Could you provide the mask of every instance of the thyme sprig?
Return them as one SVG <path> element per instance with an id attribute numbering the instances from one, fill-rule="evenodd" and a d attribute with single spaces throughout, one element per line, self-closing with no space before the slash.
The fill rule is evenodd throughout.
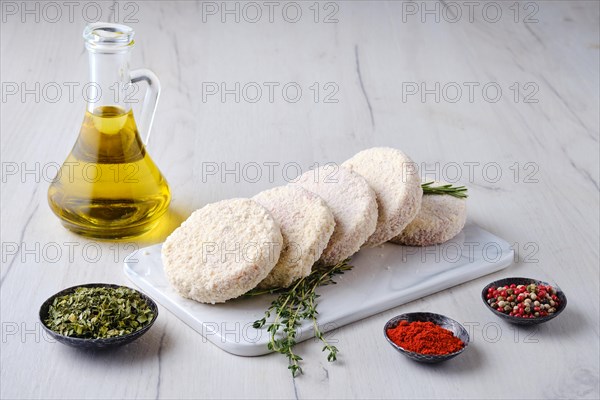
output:
<path id="1" fill-rule="evenodd" d="M 454 186 L 450 184 L 443 185 L 439 186 L 430 186 L 434 184 L 433 180 L 430 182 L 424 183 L 421 185 L 423 190 L 423 195 L 449 195 L 458 198 L 468 198 L 467 190 L 469 190 L 464 186 Z"/>
<path id="2" fill-rule="evenodd" d="M 307 277 L 301 279 L 289 288 L 265 290 L 253 290 L 246 294 L 252 296 L 267 294 L 278 294 L 278 298 L 274 299 L 262 318 L 253 323 L 253 328 L 260 329 L 267 325 L 267 330 L 270 335 L 268 349 L 284 355 L 288 358 L 289 364 L 288 368 L 294 376 L 303 372 L 300 365 L 301 357 L 292 350 L 296 342 L 297 330 L 303 320 L 312 320 L 315 335 L 324 345 L 322 351 L 327 351 L 327 360 L 331 362 L 336 361 L 338 352 L 337 347 L 329 343 L 320 329 L 317 322 L 317 299 L 321 296 L 315 293 L 318 287 L 332 284 L 336 284 L 334 277 L 354 268 L 349 264 L 347 259 L 333 266 L 316 267 Z M 275 316 L 272 321 L 267 322 L 271 315 Z"/>

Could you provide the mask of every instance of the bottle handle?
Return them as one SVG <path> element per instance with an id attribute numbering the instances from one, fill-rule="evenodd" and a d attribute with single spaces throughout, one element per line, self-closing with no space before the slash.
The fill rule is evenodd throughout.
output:
<path id="1" fill-rule="evenodd" d="M 142 81 L 146 82 L 148 86 L 142 107 L 141 114 L 141 118 L 136 121 L 140 133 L 146 132 L 145 144 L 147 147 L 149 139 L 158 102 L 161 90 L 160 82 L 157 76 L 149 69 L 136 69 L 130 71 L 130 78 L 132 83 L 136 83 Z"/>

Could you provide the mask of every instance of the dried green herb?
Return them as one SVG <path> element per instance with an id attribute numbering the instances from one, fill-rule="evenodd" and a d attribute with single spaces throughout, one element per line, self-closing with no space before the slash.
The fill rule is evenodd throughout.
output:
<path id="1" fill-rule="evenodd" d="M 327 361 L 331 362 L 336 361 L 338 349 L 334 346 L 327 342 L 317 323 L 317 299 L 319 295 L 315 293 L 318 287 L 336 283 L 332 278 L 354 268 L 348 264 L 348 259 L 333 266 L 316 267 L 307 277 L 301 279 L 289 288 L 257 291 L 250 291 L 247 295 L 252 296 L 264 294 L 279 294 L 266 311 L 263 318 L 254 322 L 253 327 L 259 329 L 267 325 L 270 336 L 268 348 L 286 356 L 289 361 L 289 368 L 294 376 L 303 371 L 299 363 L 303 358 L 293 352 L 293 348 L 296 343 L 297 328 L 301 325 L 301 320 L 312 320 L 315 335 L 324 345 L 322 351 L 328 351 Z M 267 322 L 272 313 L 274 316 L 274 320 Z"/>
<path id="2" fill-rule="evenodd" d="M 433 181 L 425 183 L 421 184 L 423 191 L 423 195 L 450 195 L 457 198 L 468 198 L 467 189 L 465 186 L 458 186 L 454 187 L 453 185 L 449 184 L 438 186 L 432 186 L 434 182 Z"/>
<path id="3" fill-rule="evenodd" d="M 154 317 L 154 313 L 145 300 L 136 291 L 126 287 L 79 287 L 72 293 L 55 298 L 49 309 L 48 316 L 44 322 L 49 329 L 66 336 L 92 339 L 117 337 L 138 331 L 151 322 Z"/>

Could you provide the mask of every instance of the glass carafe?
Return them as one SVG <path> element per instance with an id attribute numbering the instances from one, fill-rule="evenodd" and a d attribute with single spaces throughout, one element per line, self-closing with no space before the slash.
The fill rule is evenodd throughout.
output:
<path id="1" fill-rule="evenodd" d="M 130 53 L 133 46 L 133 30 L 127 26 L 108 23 L 95 23 L 87 26 L 83 34 L 89 57 L 90 82 L 86 85 L 88 102 L 82 126 L 76 142 L 49 189 L 48 198 L 51 209 L 61 220 L 65 227 L 81 235 L 105 239 L 116 239 L 136 236 L 151 230 L 168 208 L 170 201 L 170 192 L 167 182 L 149 155 L 146 148 L 160 92 L 160 84 L 155 74 L 145 69 L 129 70 Z M 131 109 L 131 85 L 143 81 L 148 85 L 138 125 Z M 146 142 L 142 141 L 140 132 L 146 135 Z"/>

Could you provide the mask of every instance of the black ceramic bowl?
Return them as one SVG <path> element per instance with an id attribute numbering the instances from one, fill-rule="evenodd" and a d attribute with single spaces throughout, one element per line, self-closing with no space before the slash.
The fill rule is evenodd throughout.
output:
<path id="1" fill-rule="evenodd" d="M 467 347 L 470 339 L 467 330 L 458 322 L 448 317 L 439 314 L 423 312 L 410 313 L 402 314 L 391 319 L 384 325 L 384 335 L 387 341 L 399 352 L 416 361 L 426 363 L 436 363 L 448 360 L 455 357 L 463 352 Z M 419 321 L 425 322 L 429 321 L 450 331 L 464 343 L 464 347 L 460 350 L 456 352 L 444 355 L 434 355 L 417 353 L 409 351 L 396 344 L 388 337 L 387 330 L 395 327 L 403 320 L 410 322 Z"/>
<path id="2" fill-rule="evenodd" d="M 142 336 L 149 330 L 156 320 L 158 316 L 158 307 L 154 301 L 144 294 L 134 289 L 128 288 L 137 292 L 152 310 L 154 314 L 154 318 L 148 324 L 138 331 L 126 335 L 103 339 L 90 339 L 71 337 L 60 334 L 47 327 L 44 322 L 49 312 L 50 307 L 55 298 L 61 296 L 74 292 L 77 288 L 84 287 L 90 288 L 95 287 L 102 287 L 113 288 L 124 287 L 121 285 L 96 283 L 80 285 L 65 289 L 48 298 L 41 306 L 39 312 L 39 316 L 41 324 L 47 333 L 57 341 L 70 346 L 85 349 L 104 349 L 113 348 L 128 344 Z"/>
<path id="3" fill-rule="evenodd" d="M 521 325 L 534 325 L 546 322 L 558 316 L 566 307 L 567 303 L 567 299 L 563 291 L 558 286 L 542 281 L 529 278 L 514 277 L 510 278 L 505 278 L 490 283 L 483 288 L 481 296 L 486 308 L 501 318 L 502 318 L 511 323 Z M 487 297 L 488 289 L 493 286 L 498 287 L 513 284 L 524 285 L 535 284 L 550 285 L 557 291 L 556 295 L 559 300 L 559 305 L 556 309 L 556 312 L 545 317 L 531 318 L 523 318 L 511 316 L 492 308 L 487 302 Z"/>

